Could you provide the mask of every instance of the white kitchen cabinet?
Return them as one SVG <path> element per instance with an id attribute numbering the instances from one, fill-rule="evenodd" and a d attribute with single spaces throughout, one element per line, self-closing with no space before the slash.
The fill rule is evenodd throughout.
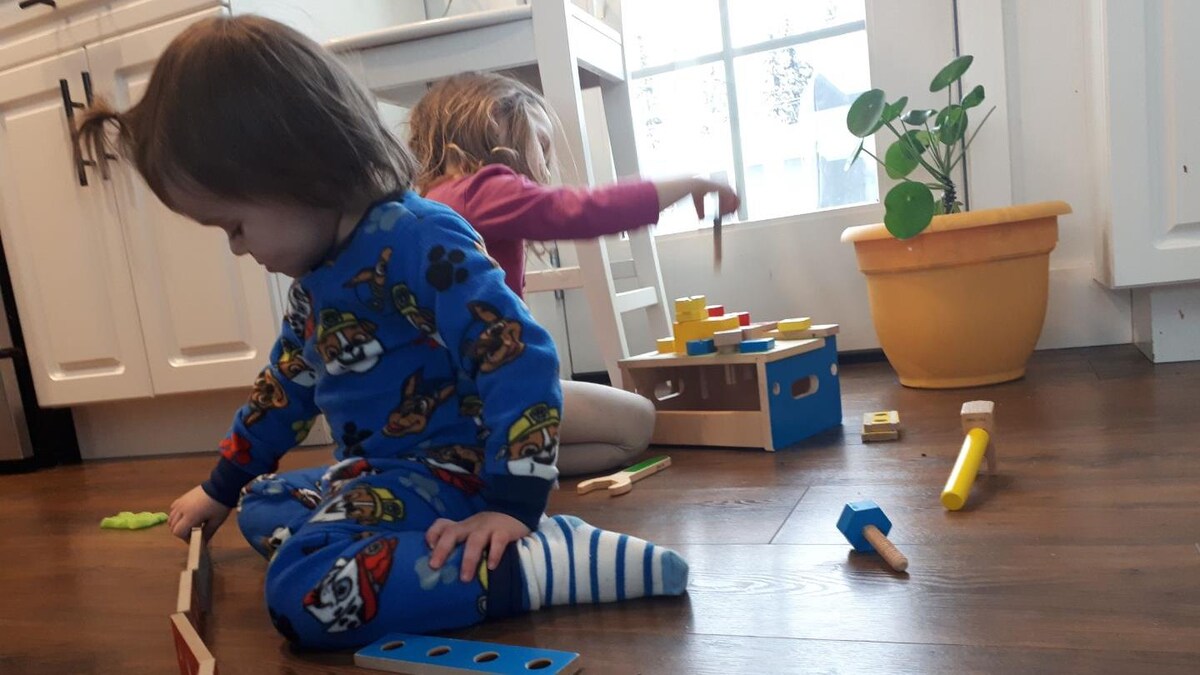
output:
<path id="1" fill-rule="evenodd" d="M 60 83 L 66 81 L 72 101 L 84 102 L 81 74 L 88 70 L 85 49 L 73 49 L 57 56 L 0 73 L 0 198 L 3 204 L 0 228 L 40 403 L 47 406 L 148 396 L 152 389 L 122 225 L 113 192 L 89 169 L 81 167 L 73 157 L 70 124 Z"/>
<path id="2" fill-rule="evenodd" d="M 219 229 L 202 227 L 164 207 L 127 162 L 110 163 L 118 205 L 125 226 L 135 290 L 154 394 L 166 394 L 248 386 L 265 363 L 280 325 L 272 308 L 270 282 L 265 272 L 249 255 L 238 259 L 230 253 L 226 237 Z M 214 9 L 88 46 L 87 55 L 96 92 L 120 109 L 126 109 L 141 98 L 157 57 L 174 37 L 199 18 L 220 14 L 222 10 Z"/>

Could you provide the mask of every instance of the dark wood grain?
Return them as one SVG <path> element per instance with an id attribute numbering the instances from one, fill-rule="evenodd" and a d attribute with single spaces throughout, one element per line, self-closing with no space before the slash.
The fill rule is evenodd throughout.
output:
<path id="1" fill-rule="evenodd" d="M 778 453 L 743 450 L 668 448 L 674 466 L 637 484 L 627 496 L 575 495 L 573 478 L 551 496 L 551 509 L 676 546 L 692 564 L 689 596 L 600 606 L 558 608 L 464 630 L 456 637 L 579 651 L 590 673 L 825 673 L 856 672 L 1195 673 L 1200 657 L 1200 421 L 1200 364 L 1150 365 L 1130 346 L 1037 353 L 1026 380 L 985 389 L 934 393 L 900 388 L 885 363 L 864 363 L 842 368 L 845 428 Z M 211 455 L 89 463 L 0 480 L 0 673 L 171 673 L 175 668 L 168 619 L 187 548 L 160 528 L 135 532 L 99 530 L 99 518 L 123 510 L 162 510 L 207 473 Z M 272 630 L 261 601 L 264 563 L 229 525 L 213 540 L 214 612 L 209 640 L 223 673 L 357 673 L 349 654 L 293 653 Z M 961 442 L 958 406 L 975 397 L 997 401 L 999 475 L 979 477 L 966 510 L 952 514 L 941 508 L 937 498 Z M 908 575 L 892 574 L 877 557 L 852 554 L 834 525 L 843 503 L 865 497 L 880 502 L 894 522 L 892 537 L 912 561 Z M 904 435 L 895 443 L 861 444 L 859 422 L 864 411 L 899 409 Z M 283 469 L 327 462 L 327 449 L 290 453 Z"/>

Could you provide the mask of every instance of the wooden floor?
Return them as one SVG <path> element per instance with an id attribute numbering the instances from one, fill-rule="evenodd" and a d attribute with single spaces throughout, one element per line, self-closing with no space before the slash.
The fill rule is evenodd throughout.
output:
<path id="1" fill-rule="evenodd" d="M 675 547 L 692 563 L 689 596 L 594 607 L 558 608 L 461 632 L 461 637 L 582 652 L 590 673 L 1045 672 L 1200 673 L 1200 364 L 1152 367 L 1130 346 L 1038 353 L 1026 380 L 981 390 L 934 392 L 902 389 L 883 363 L 843 367 L 844 431 L 780 453 L 672 448 L 673 466 L 618 498 L 573 495 L 574 479 L 553 495 L 550 509 Z M 175 667 L 168 622 L 186 549 L 161 527 L 139 533 L 99 530 L 99 519 L 118 510 L 165 510 L 174 497 L 206 475 L 212 456 L 88 464 L 22 476 L 0 476 L 0 666 L 1 673 L 170 673 Z M 215 617 L 210 642 L 223 674 L 359 672 L 346 654 L 294 654 L 271 628 L 262 605 L 263 562 L 242 541 L 236 527 L 225 526 L 214 541 Z M 966 510 L 947 514 L 937 497 L 961 441 L 957 416 L 962 400 L 988 398 L 996 400 L 1001 476 L 980 480 Z M 890 574 L 876 557 L 853 555 L 834 526 L 843 502 L 866 498 L 878 500 L 896 524 L 892 537 L 912 560 L 909 575 Z M 897 443 L 861 445 L 857 422 L 864 411 L 899 409 L 905 434 Z M 325 451 L 292 454 L 284 469 L 326 461 Z"/>

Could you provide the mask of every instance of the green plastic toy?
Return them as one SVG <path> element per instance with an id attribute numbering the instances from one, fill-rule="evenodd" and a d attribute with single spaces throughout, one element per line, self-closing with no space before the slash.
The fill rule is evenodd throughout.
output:
<path id="1" fill-rule="evenodd" d="M 160 512 L 142 512 L 136 513 L 128 511 L 123 511 L 116 515 L 103 518 L 100 524 L 101 528 L 112 529 L 142 529 L 154 526 L 167 521 L 168 517 L 166 513 Z"/>

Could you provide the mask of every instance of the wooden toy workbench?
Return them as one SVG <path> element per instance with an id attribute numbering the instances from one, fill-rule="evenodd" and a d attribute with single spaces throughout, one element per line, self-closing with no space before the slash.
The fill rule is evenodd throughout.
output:
<path id="1" fill-rule="evenodd" d="M 769 451 L 789 447 L 815 434 L 841 424 L 842 415 L 835 335 L 824 338 L 776 341 L 774 348 L 765 352 L 688 356 L 672 353 L 648 353 L 620 361 L 625 387 L 650 399 L 658 409 L 656 427 L 652 442 L 656 444 L 763 448 Z"/>

